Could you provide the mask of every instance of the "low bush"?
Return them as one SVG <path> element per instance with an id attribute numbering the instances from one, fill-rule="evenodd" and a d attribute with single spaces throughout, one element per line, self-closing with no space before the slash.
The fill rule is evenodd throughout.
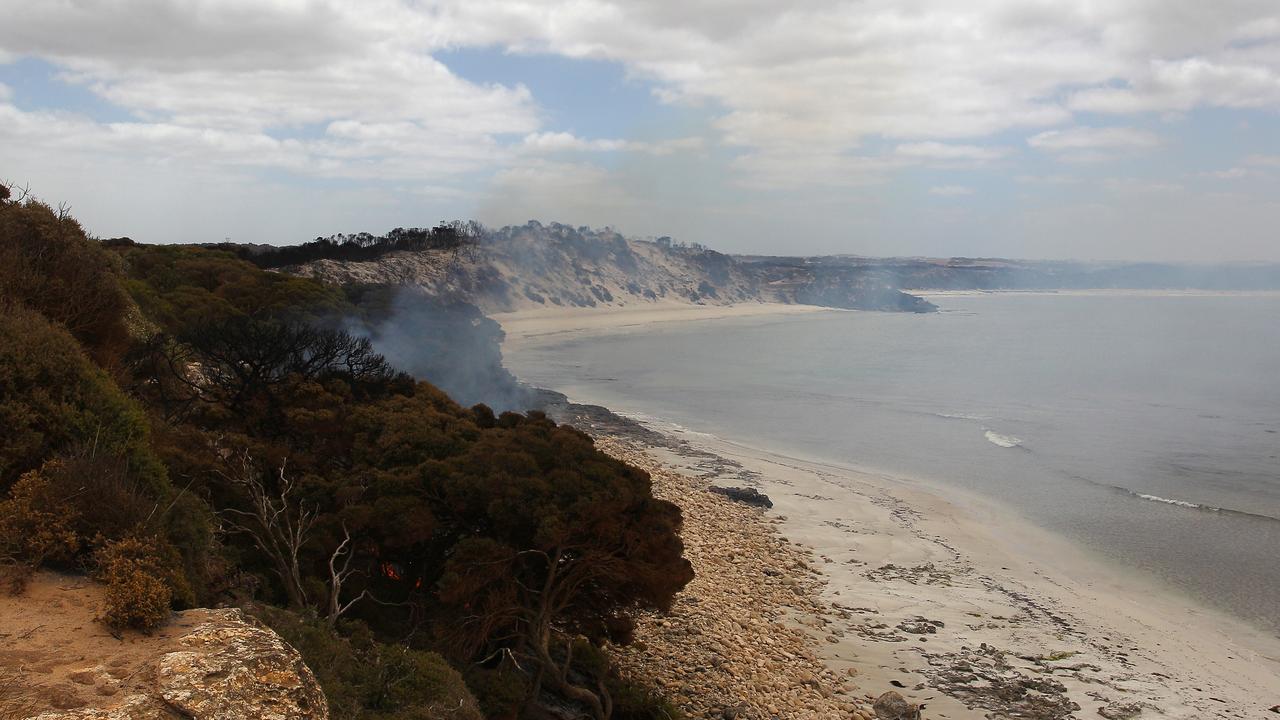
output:
<path id="1" fill-rule="evenodd" d="M 677 707 L 658 692 L 634 682 L 619 680 L 610 683 L 610 690 L 614 703 L 614 711 L 611 720 L 684 720 L 685 716 Z"/>
<path id="2" fill-rule="evenodd" d="M 524 674 L 505 667 L 492 669 L 474 666 L 465 673 L 464 678 L 473 695 L 477 698 L 482 713 L 489 720 L 517 720 L 527 700 L 531 689 L 529 678 Z"/>
<path id="3" fill-rule="evenodd" d="M 179 554 L 173 547 L 156 538 L 132 536 L 103 544 L 94 556 L 97 576 L 107 585 L 106 604 L 102 619 L 109 625 L 115 627 L 129 627 L 149 631 L 163 624 L 168 618 L 174 602 L 185 604 L 191 602 L 193 595 L 181 570 Z"/>
<path id="4" fill-rule="evenodd" d="M 298 651 L 319 682 L 328 700 L 331 718 L 338 720 L 370 719 L 377 720 L 478 720 L 492 716 L 481 713 L 480 706 L 459 673 L 437 654 L 376 642 L 366 626 L 358 622 L 343 622 L 337 632 L 315 616 L 258 604 L 250 610 Z"/>
<path id="5" fill-rule="evenodd" d="M 0 556 L 35 568 L 47 561 L 69 561 L 80 548 L 81 540 L 73 528 L 77 515 L 56 495 L 48 477 L 48 471 L 57 467 L 56 461 L 45 468 L 24 474 L 11 488 L 6 499 L 0 502 Z"/>
<path id="6" fill-rule="evenodd" d="M 146 632 L 163 625 L 170 617 L 172 594 L 163 581 L 132 562 L 124 562 L 114 566 L 102 579 L 106 584 L 105 606 L 101 619 L 107 625 L 117 628 L 131 627 Z"/>
<path id="7" fill-rule="evenodd" d="M 371 713 L 367 716 L 378 720 L 484 720 L 476 700 L 471 694 L 461 675 L 436 653 L 409 649 L 399 646 L 383 646 L 381 685 L 377 705 L 387 709 Z"/>

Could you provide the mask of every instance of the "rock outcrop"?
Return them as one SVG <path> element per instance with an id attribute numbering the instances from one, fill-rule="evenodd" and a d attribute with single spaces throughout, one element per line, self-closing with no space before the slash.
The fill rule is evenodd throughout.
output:
<path id="1" fill-rule="evenodd" d="M 236 609 L 211 611 L 211 619 L 177 641 L 183 649 L 165 654 L 158 662 L 157 692 L 169 706 L 199 720 L 233 720 L 246 717 L 273 720 L 328 717 L 327 701 L 316 680 L 297 652 L 272 631 Z"/>
<path id="2" fill-rule="evenodd" d="M 237 720 L 245 717 L 266 720 L 327 720 L 327 701 L 318 683 L 297 652 L 270 629 L 236 609 L 194 609 L 175 614 L 172 621 L 151 635 L 133 633 L 113 634 L 95 620 L 101 601 L 101 587 L 82 578 L 42 573 L 22 597 L 0 599 L 0 671 L 11 686 L 8 696 L 0 688 L 0 717 L 42 720 L 154 720 L 180 718 L 200 720 Z"/>

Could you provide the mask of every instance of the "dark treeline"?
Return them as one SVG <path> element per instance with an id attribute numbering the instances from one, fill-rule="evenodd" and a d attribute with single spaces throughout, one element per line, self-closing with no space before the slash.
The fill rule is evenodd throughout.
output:
<path id="1" fill-rule="evenodd" d="M 390 252 L 431 250 L 461 252 L 480 241 L 485 229 L 477 221 L 452 221 L 429 228 L 397 228 L 379 236 L 366 232 L 319 237 L 312 241 L 298 245 L 277 247 L 240 245 L 232 243 L 211 244 L 205 247 L 228 251 L 263 268 L 280 268 L 325 259 L 345 261 L 367 261 L 376 259 Z"/>
<path id="2" fill-rule="evenodd" d="M 692 576 L 679 535 L 681 510 L 653 496 L 648 474 L 599 452 L 587 435 L 538 413 L 494 412 L 486 404 L 464 408 L 435 386 L 403 373 L 354 327 L 376 327 L 393 314 L 396 297 L 375 288 L 344 288 L 264 270 L 229 252 L 209 248 L 95 242 L 72 219 L 34 200 L 13 201 L 0 192 L 0 428 L 0 586 L 19 593 L 39 568 L 88 573 L 106 585 L 105 623 L 147 630 L 168 622 L 172 610 L 202 605 L 240 605 L 264 620 L 299 650 L 325 689 L 333 718 L 414 719 L 547 718 L 549 706 L 602 720 L 678 719 L 679 712 L 643 685 L 614 671 L 607 648 L 630 641 L 636 613 L 665 610 Z M 404 332 L 436 334 L 443 325 L 423 319 Z M 444 326 L 476 320 L 465 308 Z"/>

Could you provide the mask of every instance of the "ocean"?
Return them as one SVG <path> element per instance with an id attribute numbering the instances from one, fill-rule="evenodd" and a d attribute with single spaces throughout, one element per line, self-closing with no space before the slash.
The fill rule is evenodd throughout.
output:
<path id="1" fill-rule="evenodd" d="M 1093 554 L 1272 632 L 1280 631 L 1280 297 L 1231 295 L 1007 294 L 935 296 L 942 312 L 927 315 L 837 311 L 807 315 L 662 324 L 623 333 L 525 342 L 507 351 L 506 365 L 523 381 L 564 392 L 574 401 L 601 404 L 621 413 L 656 418 L 771 452 L 911 478 L 984 496 Z"/>

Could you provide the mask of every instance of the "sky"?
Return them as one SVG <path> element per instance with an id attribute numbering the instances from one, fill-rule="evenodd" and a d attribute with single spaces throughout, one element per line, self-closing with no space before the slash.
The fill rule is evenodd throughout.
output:
<path id="1" fill-rule="evenodd" d="M 474 218 L 492 226 L 538 221 L 613 228 L 633 236 L 668 235 L 728 252 L 1205 261 L 1280 260 L 1280 4 L 1273 0 L 565 0 L 0 0 L 0 177 L 53 204 L 66 203 L 92 234 L 151 242 L 245 242 L 293 244 L 321 236 Z"/>

